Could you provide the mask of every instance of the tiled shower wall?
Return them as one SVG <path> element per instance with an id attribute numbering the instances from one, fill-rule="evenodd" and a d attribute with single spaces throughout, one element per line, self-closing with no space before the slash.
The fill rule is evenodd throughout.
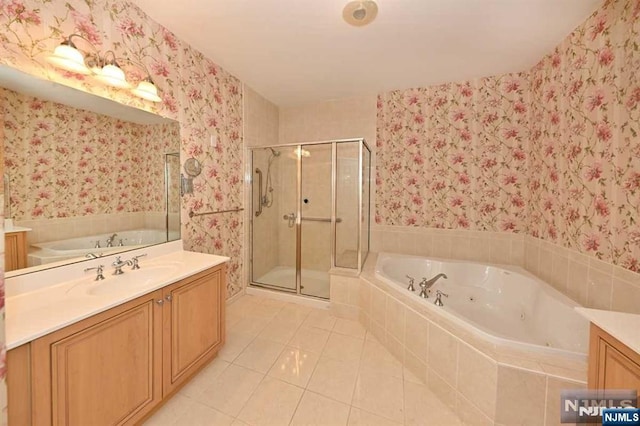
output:
<path id="1" fill-rule="evenodd" d="M 335 100 L 297 107 L 285 107 L 280 109 L 279 136 L 279 143 L 283 144 L 300 142 L 327 141 L 354 138 L 364 138 L 373 150 L 375 142 L 376 110 L 375 97 L 368 96 Z M 358 175 L 357 160 L 357 155 L 350 151 L 351 145 L 347 146 L 343 145 L 338 156 L 343 159 L 339 164 L 338 201 L 338 210 L 344 222 L 336 226 L 345 230 L 337 244 L 337 254 L 349 252 L 357 236 L 350 233 L 349 229 L 357 226 L 357 194 L 349 191 Z M 313 151 L 311 157 L 303 158 L 303 187 L 311 197 L 309 206 L 303 205 L 303 212 L 311 216 L 322 217 L 330 217 L 330 178 L 316 178 L 321 174 L 330 176 L 331 163 L 323 160 L 330 160 L 330 155 L 326 152 L 315 157 Z M 303 261 L 309 269 L 328 270 L 330 253 L 329 222 L 304 222 L 303 227 Z M 282 240 L 281 250 L 295 250 L 295 246 Z M 313 198 L 326 200 L 322 206 L 313 207 Z M 292 175 L 282 181 L 284 185 L 291 185 Z M 282 232 L 286 232 L 286 222 L 281 225 Z M 356 204 L 346 204 L 355 200 Z M 305 171 L 304 164 L 309 166 Z"/>

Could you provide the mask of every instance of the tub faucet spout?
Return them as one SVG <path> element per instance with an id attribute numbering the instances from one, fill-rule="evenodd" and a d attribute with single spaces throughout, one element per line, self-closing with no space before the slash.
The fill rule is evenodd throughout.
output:
<path id="1" fill-rule="evenodd" d="M 432 287 L 440 278 L 448 279 L 447 275 L 443 273 L 439 273 L 439 274 L 428 280 L 427 281 L 424 277 L 422 281 L 426 283 L 426 288 L 428 289 Z"/>
<path id="2" fill-rule="evenodd" d="M 114 234 L 107 239 L 107 247 L 113 247 L 113 243 L 117 235 L 115 232 Z"/>
<path id="3" fill-rule="evenodd" d="M 447 278 L 446 274 L 441 273 L 428 280 L 427 279 L 423 277 L 422 281 L 419 284 L 421 290 L 419 294 L 420 297 L 425 298 L 425 299 L 429 297 L 428 294 L 430 288 L 435 284 L 438 279 L 443 278 L 447 279 Z"/>

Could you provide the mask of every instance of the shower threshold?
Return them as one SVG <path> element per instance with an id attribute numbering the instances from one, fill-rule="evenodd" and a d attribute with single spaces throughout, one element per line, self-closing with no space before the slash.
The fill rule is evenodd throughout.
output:
<path id="1" fill-rule="evenodd" d="M 261 287 L 277 290 L 296 293 L 295 281 L 296 277 L 296 271 L 294 267 L 281 266 L 277 266 L 272 269 L 257 279 L 254 279 L 251 285 Z M 304 296 L 318 297 L 324 299 L 329 299 L 329 272 L 306 269 L 301 270 L 302 285 L 301 294 Z"/>

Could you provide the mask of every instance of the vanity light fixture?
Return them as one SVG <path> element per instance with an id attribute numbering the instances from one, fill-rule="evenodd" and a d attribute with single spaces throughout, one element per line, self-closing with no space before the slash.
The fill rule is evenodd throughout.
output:
<path id="1" fill-rule="evenodd" d="M 59 45 L 55 48 L 54 53 L 47 58 L 49 62 L 57 67 L 73 72 L 85 75 L 92 75 L 101 82 L 122 89 L 131 89 L 131 84 L 127 81 L 126 74 L 118 62 L 123 60 L 142 70 L 146 75 L 131 92 L 138 97 L 155 102 L 161 102 L 158 91 L 147 69 L 143 65 L 127 59 L 116 58 L 115 53 L 110 50 L 102 54 L 98 50 L 92 43 L 80 34 L 71 34 Z M 90 45 L 94 53 L 84 53 L 73 43 L 72 38 L 80 38 Z"/>

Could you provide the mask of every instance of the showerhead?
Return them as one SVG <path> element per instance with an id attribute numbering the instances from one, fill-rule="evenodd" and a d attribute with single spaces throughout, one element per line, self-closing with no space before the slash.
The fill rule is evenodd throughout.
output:
<path id="1" fill-rule="evenodd" d="M 274 150 L 273 148 L 269 148 L 271 151 L 273 156 L 276 157 L 280 156 L 281 152 L 279 151 Z"/>

